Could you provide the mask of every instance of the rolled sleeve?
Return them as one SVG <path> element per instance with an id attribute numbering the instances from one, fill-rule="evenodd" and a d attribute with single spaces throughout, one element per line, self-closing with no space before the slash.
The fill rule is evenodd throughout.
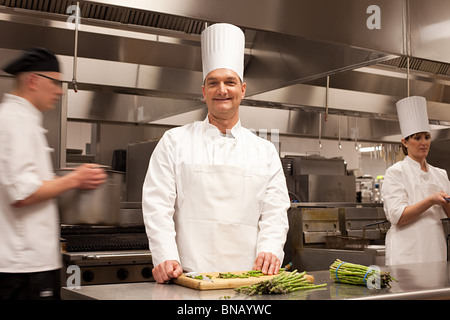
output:
<path id="1" fill-rule="evenodd" d="M 5 189 L 7 193 L 10 200 L 10 204 L 12 204 L 25 199 L 34 193 L 41 187 L 42 183 L 38 177 L 34 174 L 30 173 L 25 173 L 20 176 L 16 177 L 11 184 L 5 184 Z"/>

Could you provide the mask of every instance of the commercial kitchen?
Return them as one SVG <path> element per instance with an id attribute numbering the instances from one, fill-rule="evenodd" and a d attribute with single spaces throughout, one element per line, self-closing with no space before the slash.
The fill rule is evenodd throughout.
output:
<path id="1" fill-rule="evenodd" d="M 449 172 L 450 105 L 450 2 L 443 0 L 433 0 L 433 6 L 422 0 L 318 0 L 281 0 L 213 1 L 209 0 L 113 1 L 0 0 L 0 27 L 0 51 L 1 61 L 8 61 L 27 47 L 45 47 L 55 52 L 62 66 L 63 94 L 57 108 L 46 113 L 44 122 L 57 174 L 82 163 L 95 163 L 108 167 L 108 184 L 82 198 L 76 192 L 64 194 L 59 200 L 61 219 L 61 249 L 63 261 L 61 297 L 65 299 L 172 300 L 260 299 L 267 300 L 414 299 L 450 299 L 450 266 L 447 262 L 385 266 L 385 236 L 391 225 L 385 215 L 380 191 L 386 169 L 402 159 L 400 127 L 394 103 L 410 94 L 426 97 L 432 140 L 427 162 Z M 291 202 L 288 213 L 289 223 L 283 266 L 313 275 L 317 284 L 327 284 L 321 288 L 278 295 L 244 296 L 231 289 L 198 290 L 175 284 L 157 284 L 152 277 L 152 258 L 142 217 L 142 186 L 150 157 L 160 138 L 169 129 L 206 118 L 207 110 L 201 93 L 202 75 L 200 36 L 206 26 L 221 22 L 232 23 L 245 32 L 245 80 L 248 89 L 240 108 L 241 124 L 275 144 L 282 163 Z M 388 288 L 376 289 L 333 282 L 328 268 L 337 259 L 367 266 L 378 266 L 397 278 Z M 0 93 L 8 93 L 13 83 L 12 77 L 0 70 Z"/>

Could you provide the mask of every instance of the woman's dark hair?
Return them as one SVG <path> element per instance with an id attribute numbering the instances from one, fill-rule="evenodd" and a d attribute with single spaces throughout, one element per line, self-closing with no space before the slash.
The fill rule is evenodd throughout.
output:
<path id="1" fill-rule="evenodd" d="M 408 140 L 416 135 L 425 134 L 430 132 L 417 132 L 419 133 L 415 133 L 405 138 L 404 137 L 405 141 L 409 141 Z M 405 147 L 403 143 L 401 143 L 402 150 L 405 156 L 409 155 L 408 154 L 408 151 L 406 147 Z"/>
<path id="2" fill-rule="evenodd" d="M 408 151 L 407 149 L 403 143 L 401 143 L 402 150 L 404 155 L 406 156 L 408 155 Z M 405 138 L 403 138 L 407 141 L 416 134 L 413 134 Z"/>

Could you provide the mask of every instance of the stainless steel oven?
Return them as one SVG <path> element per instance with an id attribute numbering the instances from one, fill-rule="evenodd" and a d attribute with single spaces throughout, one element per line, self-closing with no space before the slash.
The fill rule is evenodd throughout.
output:
<path id="1" fill-rule="evenodd" d="M 63 268 L 61 272 L 62 286 L 70 286 L 73 279 L 74 266 L 79 273 L 78 283 L 82 286 L 86 285 L 154 281 L 152 274 L 152 258 L 148 246 L 148 241 L 144 226 L 119 227 L 68 225 L 61 225 L 61 237 L 63 261 Z"/>

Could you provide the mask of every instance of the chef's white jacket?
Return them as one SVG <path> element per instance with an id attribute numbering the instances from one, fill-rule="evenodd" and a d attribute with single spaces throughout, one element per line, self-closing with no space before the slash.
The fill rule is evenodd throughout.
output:
<path id="1" fill-rule="evenodd" d="M 435 167 L 427 163 L 428 172 L 421 170 L 420 164 L 407 156 L 404 160 L 396 163 L 386 170 L 381 190 L 384 203 L 384 209 L 387 219 L 392 223 L 386 237 L 386 264 L 391 265 L 437 261 L 443 261 L 447 260 L 446 251 L 446 243 L 441 219 L 447 217 L 442 206 L 434 205 L 420 215 L 416 221 L 399 227 L 397 224 L 405 208 L 414 204 L 439 191 L 450 192 L 450 184 L 446 171 Z"/>
<path id="2" fill-rule="evenodd" d="M 59 239 L 59 220 L 57 206 L 54 200 L 48 200 L 41 203 L 20 208 L 14 208 L 12 204 L 29 196 L 38 190 L 44 180 L 50 180 L 54 178 L 54 173 L 51 160 L 51 150 L 48 145 L 45 135 L 46 131 L 42 126 L 43 114 L 26 99 L 6 93 L 0 106 L 0 272 L 16 273 L 54 270 L 61 267 L 61 259 Z"/>
<path id="3" fill-rule="evenodd" d="M 258 202 L 259 213 L 258 237 L 253 237 L 247 234 L 241 234 L 248 241 L 255 244 L 258 252 L 264 251 L 274 253 L 282 262 L 284 255 L 283 247 L 285 242 L 288 228 L 287 211 L 290 205 L 285 178 L 280 159 L 275 147 L 272 143 L 257 136 L 249 130 L 242 127 L 239 121 L 231 130 L 228 136 L 224 136 L 216 127 L 210 124 L 208 117 L 202 122 L 197 122 L 169 130 L 162 137 L 152 155 L 143 188 L 143 214 L 149 240 L 149 244 L 155 266 L 166 260 L 175 260 L 180 261 L 179 249 L 180 245 L 176 240 L 176 229 L 174 221 L 174 217 L 185 202 L 188 188 L 192 179 L 192 172 L 183 170 L 183 166 L 191 164 L 213 166 L 226 166 L 246 168 L 255 173 L 261 173 L 268 177 L 268 184 L 263 183 L 255 185 Z M 199 129 L 203 133 L 201 137 L 195 135 Z M 233 241 L 233 239 L 222 239 L 223 243 Z M 218 242 L 216 250 L 220 252 L 221 246 Z M 208 203 L 214 203 L 215 199 L 207 199 Z M 202 251 L 202 243 L 195 249 Z M 206 199 L 197 199 L 200 203 Z M 242 201 L 251 201 L 243 198 Z"/>

